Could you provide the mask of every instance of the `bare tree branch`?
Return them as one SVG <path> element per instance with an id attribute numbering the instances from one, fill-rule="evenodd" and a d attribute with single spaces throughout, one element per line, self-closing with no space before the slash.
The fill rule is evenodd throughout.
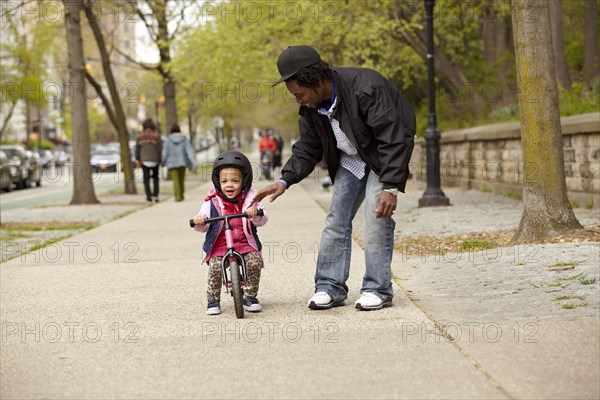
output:
<path id="1" fill-rule="evenodd" d="M 185 0 L 181 2 L 183 4 L 181 8 L 181 12 L 179 14 L 179 18 L 176 24 L 175 28 L 173 32 L 169 37 L 169 41 L 173 40 L 180 32 L 180 28 L 183 35 L 183 31 L 188 29 L 189 28 L 185 27 L 183 23 L 185 16 L 184 14 L 188 7 L 188 4 Z"/>
<path id="2" fill-rule="evenodd" d="M 32 3 L 37 0 L 31 0 L 27 1 L 25 0 L 21 0 L 21 3 L 19 4 L 14 8 L 8 7 L 10 6 L 14 4 L 15 3 L 8 3 L 4 6 L 2 8 L 2 12 L 0 13 L 0 17 L 4 24 L 4 21 L 9 18 L 8 17 L 8 16 L 17 12 L 28 4 Z"/>
<path id="3" fill-rule="evenodd" d="M 136 0 L 129 0 L 129 4 L 136 8 L 135 9 L 138 15 L 146 27 L 150 35 L 152 40 L 155 42 L 157 41 L 158 35 L 154 28 L 154 26 L 150 23 L 146 17 L 146 16 L 140 8 L 137 3 Z M 152 11 L 152 8 L 148 5 L 151 9 Z M 146 4 L 148 4 L 147 1 Z"/>
<path id="4" fill-rule="evenodd" d="M 137 65 L 143 69 L 150 71 L 156 71 L 159 69 L 158 66 L 144 63 L 138 61 L 134 59 L 126 53 L 122 51 L 117 47 L 114 47 L 114 51 L 123 56 L 130 62 Z"/>
<path id="5" fill-rule="evenodd" d="M 187 26 L 183 23 L 183 19 L 179 19 L 176 24 L 175 28 L 172 33 L 168 38 L 170 42 L 171 41 L 174 40 L 175 37 L 179 35 L 183 35 L 189 31 L 189 27 Z"/>
<path id="6" fill-rule="evenodd" d="M 85 73 L 85 77 L 88 81 L 94 88 L 96 92 L 102 101 L 103 105 L 105 108 L 113 126 L 117 127 L 117 120 L 116 115 L 113 109 L 112 109 L 110 101 L 104 93 L 101 86 L 89 72 L 84 68 Z"/>

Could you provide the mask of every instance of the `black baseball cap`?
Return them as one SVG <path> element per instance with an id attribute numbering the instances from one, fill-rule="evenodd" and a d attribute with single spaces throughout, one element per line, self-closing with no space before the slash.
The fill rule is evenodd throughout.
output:
<path id="1" fill-rule="evenodd" d="M 302 69 L 321 61 L 321 57 L 315 49 L 306 45 L 299 45 L 297 46 L 290 46 L 282 52 L 277 61 L 277 67 L 280 73 L 281 77 L 279 80 L 272 85 L 272 87 L 290 78 L 296 74 Z"/>

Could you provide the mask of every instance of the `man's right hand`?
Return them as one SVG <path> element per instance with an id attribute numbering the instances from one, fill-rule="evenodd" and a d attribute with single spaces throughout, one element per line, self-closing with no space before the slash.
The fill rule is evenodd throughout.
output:
<path id="1" fill-rule="evenodd" d="M 271 195 L 269 201 L 272 202 L 285 192 L 286 186 L 281 182 L 274 182 L 274 183 L 258 191 L 253 199 L 253 203 L 259 202 L 264 198 L 269 195 Z"/>

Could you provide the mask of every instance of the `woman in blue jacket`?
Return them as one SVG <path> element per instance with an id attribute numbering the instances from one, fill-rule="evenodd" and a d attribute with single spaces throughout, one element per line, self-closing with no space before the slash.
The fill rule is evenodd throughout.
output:
<path id="1" fill-rule="evenodd" d="M 191 171 L 195 166 L 195 154 L 191 145 L 190 139 L 183 135 L 178 125 L 174 124 L 171 129 L 162 151 L 162 164 L 167 167 L 173 183 L 175 201 L 180 201 L 184 200 L 184 193 L 185 171 L 187 167 Z"/>

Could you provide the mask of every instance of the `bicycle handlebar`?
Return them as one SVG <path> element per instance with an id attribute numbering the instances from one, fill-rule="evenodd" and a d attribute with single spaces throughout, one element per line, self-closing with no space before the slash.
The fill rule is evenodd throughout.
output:
<path id="1" fill-rule="evenodd" d="M 204 223 L 209 223 L 222 220 L 226 220 L 238 218 L 248 218 L 248 214 L 246 212 L 238 214 L 233 214 L 215 217 L 206 219 Z M 195 223 L 193 219 L 190 219 L 189 222 L 190 228 L 194 228 L 196 224 Z M 257 213 L 257 216 L 262 216 L 264 215 L 264 211 L 260 208 Z"/>

